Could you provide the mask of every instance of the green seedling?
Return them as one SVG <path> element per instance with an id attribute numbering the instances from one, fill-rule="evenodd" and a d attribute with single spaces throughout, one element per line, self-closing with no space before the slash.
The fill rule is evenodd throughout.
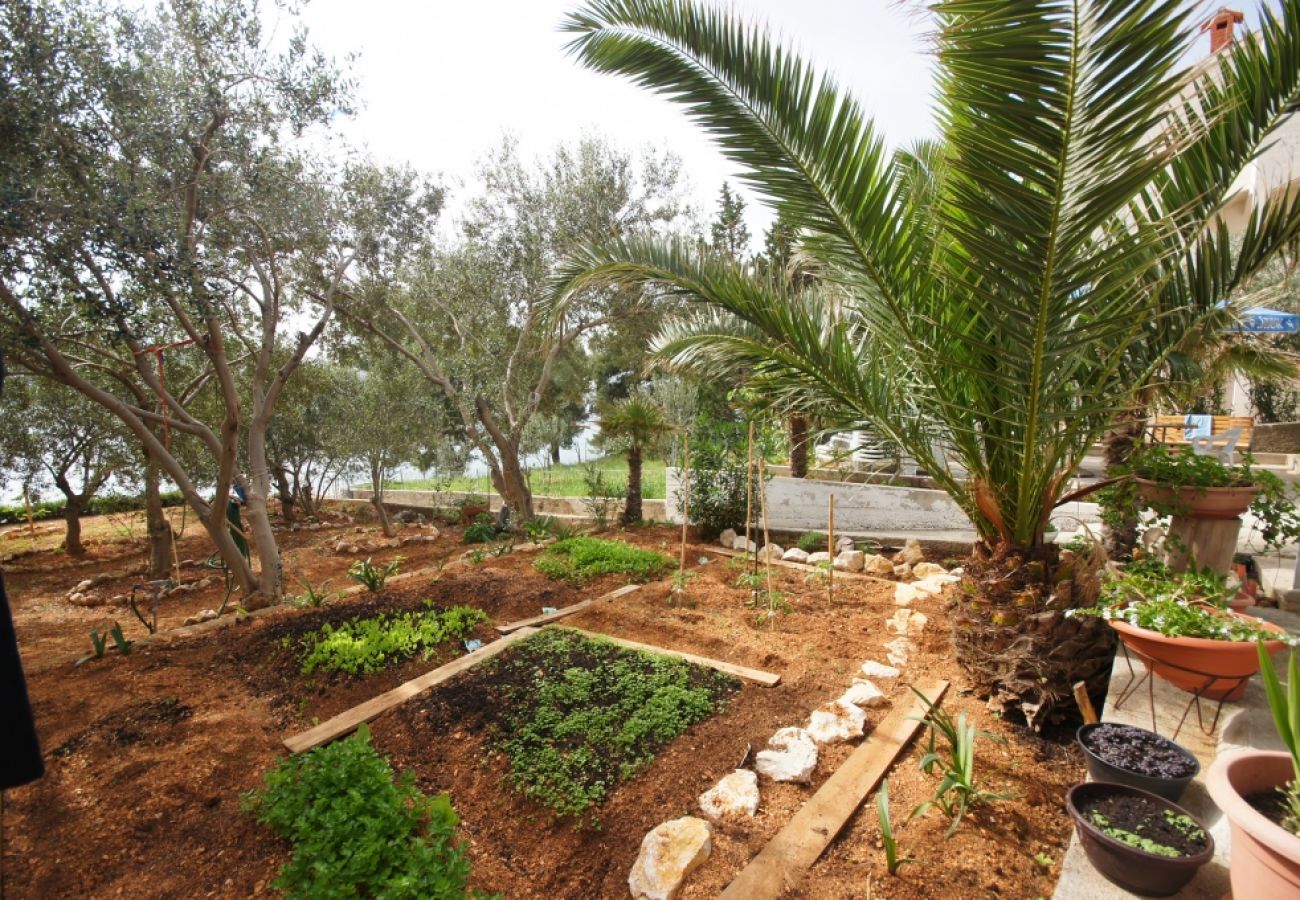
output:
<path id="1" fill-rule="evenodd" d="M 404 557 L 398 556 L 385 566 L 381 567 L 374 565 L 371 558 L 353 563 L 348 570 L 349 577 L 362 584 L 371 592 L 378 592 L 383 588 L 388 578 L 396 574 L 404 561 Z"/>
<path id="2" fill-rule="evenodd" d="M 917 861 L 910 855 L 899 858 L 897 842 L 892 827 L 889 806 L 888 779 L 884 779 L 877 795 L 877 810 L 883 845 L 885 850 L 887 869 L 890 875 L 895 875 L 904 863 Z"/>

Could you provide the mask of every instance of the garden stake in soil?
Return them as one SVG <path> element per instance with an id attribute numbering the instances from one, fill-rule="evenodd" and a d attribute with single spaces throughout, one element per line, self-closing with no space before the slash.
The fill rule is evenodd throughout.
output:
<path id="1" fill-rule="evenodd" d="M 683 454 L 682 477 L 683 481 L 682 498 L 682 526 L 679 571 L 684 573 L 686 564 L 686 552 L 687 532 L 689 519 L 690 485 L 689 432 L 683 436 Z"/>
<path id="2" fill-rule="evenodd" d="M 834 493 L 828 493 L 828 553 L 830 557 L 831 565 L 828 580 L 828 603 L 833 603 L 834 591 L 834 579 L 835 575 L 834 560 L 836 554 L 835 549 L 835 497 Z"/>

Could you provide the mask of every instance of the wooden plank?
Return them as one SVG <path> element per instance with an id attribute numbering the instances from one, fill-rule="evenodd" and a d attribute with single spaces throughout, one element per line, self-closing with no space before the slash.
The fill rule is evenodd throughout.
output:
<path id="1" fill-rule="evenodd" d="M 627 648 L 680 658 L 696 664 L 707 667 L 770 687 L 780 683 L 780 675 L 701 656 L 687 652 L 674 650 L 568 626 L 563 626 L 589 637 L 603 639 Z"/>
<path id="2" fill-rule="evenodd" d="M 895 584 L 895 582 L 869 574 L 835 570 L 834 579 L 866 580 L 881 583 Z M 782 560 L 773 560 L 771 565 L 811 573 L 820 571 L 816 566 L 796 563 Z M 705 546 L 706 551 L 730 557 L 746 557 L 751 556 L 743 551 L 731 550 L 721 547 Z"/>
<path id="3" fill-rule="evenodd" d="M 581 602 L 530 618 L 496 626 L 497 631 L 504 634 L 510 633 L 523 627 L 543 625 L 568 616 L 587 608 L 599 601 L 610 601 L 638 590 L 643 586 L 637 584 L 630 584 L 596 598 L 590 598 Z"/>
<path id="4" fill-rule="evenodd" d="M 889 769 L 899 754 L 920 728 L 926 708 L 915 697 L 913 703 L 894 709 L 793 817 L 740 873 L 720 896 L 724 900 L 774 900 L 795 888 L 809 869 Z M 938 703 L 948 687 L 948 682 L 941 681 L 921 691 L 931 703 Z"/>
<path id="5" fill-rule="evenodd" d="M 344 712 L 306 731 L 284 739 L 284 743 L 292 753 L 300 753 L 329 742 L 354 730 L 361 724 L 369 721 L 391 708 L 501 652 L 511 645 L 537 632 L 535 628 L 523 628 L 515 632 L 394 688 Z"/>

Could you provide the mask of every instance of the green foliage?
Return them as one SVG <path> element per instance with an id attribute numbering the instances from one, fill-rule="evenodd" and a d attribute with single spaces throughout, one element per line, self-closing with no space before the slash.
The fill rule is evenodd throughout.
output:
<path id="1" fill-rule="evenodd" d="M 895 875 L 902 865 L 909 862 L 915 862 L 915 858 L 909 855 L 900 858 L 898 854 L 898 847 L 892 826 L 889 805 L 888 779 L 884 779 L 877 795 L 877 811 L 883 846 L 885 850 L 887 869 L 890 875 Z"/>
<path id="2" fill-rule="evenodd" d="M 436 611 L 427 600 L 424 611 L 385 614 L 363 619 L 354 619 L 339 625 L 326 624 L 299 639 L 303 674 L 310 674 L 318 669 L 355 675 L 374 673 L 423 651 L 427 659 L 438 646 L 448 641 L 463 638 L 477 625 L 489 620 L 481 610 L 463 605 Z"/>
<path id="3" fill-rule="evenodd" d="M 611 519 L 626 491 L 626 486 L 613 480 L 605 469 L 590 465 L 584 468 L 583 476 L 585 493 L 582 502 L 588 513 L 595 521 L 599 529 L 607 528 Z"/>
<path id="4" fill-rule="evenodd" d="M 552 515 L 543 517 L 534 517 L 523 524 L 523 530 L 526 536 L 530 541 L 539 542 L 552 535 L 555 525 L 555 519 Z"/>
<path id="5" fill-rule="evenodd" d="M 314 586 L 305 578 L 301 580 L 304 592 L 290 600 L 296 606 L 306 608 L 317 608 L 322 606 L 330 600 L 333 594 L 324 590 L 325 586 L 329 583 L 328 579 L 318 586 Z"/>
<path id="6" fill-rule="evenodd" d="M 130 654 L 133 642 L 126 639 L 119 624 L 116 621 L 109 633 L 114 643 L 120 654 L 124 656 Z"/>
<path id="7" fill-rule="evenodd" d="M 348 570 L 349 577 L 363 585 L 371 592 L 377 592 L 383 588 L 388 578 L 397 573 L 404 561 L 404 557 L 398 556 L 382 568 L 374 565 L 371 558 L 353 563 Z"/>
<path id="8" fill-rule="evenodd" d="M 447 794 L 430 797 L 417 790 L 409 773 L 397 779 L 389 763 L 372 748 L 368 727 L 362 724 L 354 736 L 284 760 L 265 775 L 265 786 L 243 796 L 244 809 L 264 825 L 293 843 L 292 858 L 281 869 L 274 886 L 296 900 L 340 900 L 365 897 L 393 900 L 435 898 L 450 900 L 464 898 L 471 865 L 465 848 L 456 838 L 458 818 Z"/>
<path id="9" fill-rule="evenodd" d="M 724 421 L 703 415 L 693 424 L 690 437 L 691 458 L 689 511 L 691 523 L 701 527 L 706 535 L 715 535 L 724 529 L 743 526 L 747 510 L 746 457 L 748 445 L 748 422 Z M 782 437 L 780 430 L 767 424 L 756 428 L 754 455 L 769 458 L 777 455 Z M 755 475 L 749 488 L 757 498 L 758 479 Z"/>
<path id="10" fill-rule="evenodd" d="M 1088 814 L 1089 820 L 1108 836 L 1128 846 L 1156 855 L 1174 858 L 1182 855 L 1177 848 L 1159 843 L 1141 834 L 1130 831 L 1111 824 L 1107 816 L 1095 810 Z M 1165 809 L 1162 814 L 1165 822 L 1180 831 L 1191 840 L 1205 840 L 1205 832 L 1187 815 L 1176 814 L 1171 810 Z"/>
<path id="11" fill-rule="evenodd" d="M 143 510 L 145 506 L 145 499 L 143 495 L 108 494 L 94 497 L 88 502 L 84 515 L 104 515 Z M 63 517 L 66 503 L 64 499 L 32 502 L 31 507 L 33 521 L 41 521 Z M 27 509 L 23 504 L 6 505 L 0 504 L 0 525 L 27 522 Z M 161 494 L 164 508 L 183 505 L 184 499 L 179 491 L 168 491 Z"/>
<path id="12" fill-rule="evenodd" d="M 107 633 L 102 634 L 97 630 L 90 631 L 90 638 L 92 642 L 93 652 L 93 658 L 98 659 L 102 659 L 105 654 L 108 637 Z"/>
<path id="13" fill-rule="evenodd" d="M 1261 677 L 1265 686 L 1269 707 L 1276 730 L 1292 758 L 1294 778 L 1279 789 L 1283 795 L 1286 811 L 1283 825 L 1294 834 L 1300 835 L 1300 668 L 1294 648 L 1289 654 L 1287 669 L 1287 683 L 1284 688 L 1277 675 L 1263 641 L 1257 643 Z"/>
<path id="14" fill-rule="evenodd" d="M 953 820 L 944 836 L 949 837 L 955 833 L 966 811 L 972 806 L 1013 798 L 1016 794 L 988 792 L 978 787 L 975 775 L 975 748 L 978 737 L 997 738 L 992 733 L 979 731 L 967 721 L 966 713 L 960 713 L 956 721 L 945 709 L 933 704 L 918 690 L 910 688 L 926 706 L 927 712 L 924 723 L 929 726 L 929 738 L 927 750 L 920 762 L 921 769 L 927 774 L 932 774 L 936 768 L 940 768 L 942 777 L 931 800 L 919 804 L 910 814 L 909 819 L 923 813 L 933 806 L 937 806 Z M 942 735 L 947 746 L 943 754 L 936 749 L 936 733 Z"/>
<path id="15" fill-rule="evenodd" d="M 807 553 L 820 552 L 825 552 L 828 548 L 828 535 L 824 533 L 815 531 L 807 531 L 800 535 L 795 546 Z"/>
<path id="16" fill-rule="evenodd" d="M 647 582 L 675 567 L 675 562 L 663 554 L 638 548 L 624 542 L 583 536 L 561 540 L 544 551 L 534 563 L 535 567 L 550 578 L 581 582 L 597 576 L 609 574 L 627 574 L 633 581 Z"/>
<path id="17" fill-rule="evenodd" d="M 1228 641 L 1281 640 L 1295 645 L 1298 639 L 1285 633 L 1268 630 L 1252 621 L 1232 615 L 1225 607 L 1236 591 L 1227 587 L 1225 577 L 1209 570 L 1175 574 L 1153 559 L 1130 564 L 1122 573 L 1108 577 L 1104 583 L 1096 607 L 1069 609 L 1068 616 L 1094 616 L 1118 620 L 1171 637 L 1188 637 Z"/>
<path id="18" fill-rule="evenodd" d="M 656 752 L 695 723 L 709 717 L 740 684 L 733 678 L 674 658 L 624 649 L 610 642 L 589 638 L 561 629 L 549 629 L 531 637 L 487 664 L 503 687 L 496 701 L 506 720 L 496 743 L 510 759 L 509 781 L 519 792 L 565 816 L 577 816 L 602 801 L 619 781 L 629 779 L 651 762 Z"/>
<path id="19" fill-rule="evenodd" d="M 494 518 L 490 513 L 483 512 L 478 514 L 470 525 L 465 528 L 462 537 L 463 543 L 484 543 L 494 540 L 498 533 Z"/>

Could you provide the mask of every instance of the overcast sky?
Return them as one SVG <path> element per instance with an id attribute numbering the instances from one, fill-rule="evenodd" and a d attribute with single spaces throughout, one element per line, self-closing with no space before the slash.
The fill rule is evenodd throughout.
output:
<path id="1" fill-rule="evenodd" d="M 366 147 L 383 162 L 407 162 L 424 171 L 442 173 L 457 194 L 470 189 L 475 163 L 508 132 L 518 139 L 525 159 L 541 156 L 557 144 L 594 130 L 629 148 L 651 144 L 672 149 L 684 160 L 696 202 L 711 216 L 720 184 L 735 171 L 675 104 L 617 78 L 582 69 L 563 50 L 568 38 L 556 27 L 579 0 L 311 0 L 303 15 L 315 43 L 340 60 L 351 51 L 360 54 L 353 68 L 363 109 L 341 129 L 351 143 Z M 933 61 L 924 43 L 925 21 L 915 12 L 916 4 L 887 0 L 736 0 L 731 4 L 740 14 L 767 22 L 821 68 L 831 70 L 878 122 L 891 145 L 900 146 L 934 133 L 932 106 Z M 771 216 L 750 198 L 750 229 L 757 241 Z M 1257 24 L 1257 0 L 1232 4 L 1246 11 L 1248 28 Z M 1207 51 L 1199 41 L 1188 55 L 1197 59 Z"/>

